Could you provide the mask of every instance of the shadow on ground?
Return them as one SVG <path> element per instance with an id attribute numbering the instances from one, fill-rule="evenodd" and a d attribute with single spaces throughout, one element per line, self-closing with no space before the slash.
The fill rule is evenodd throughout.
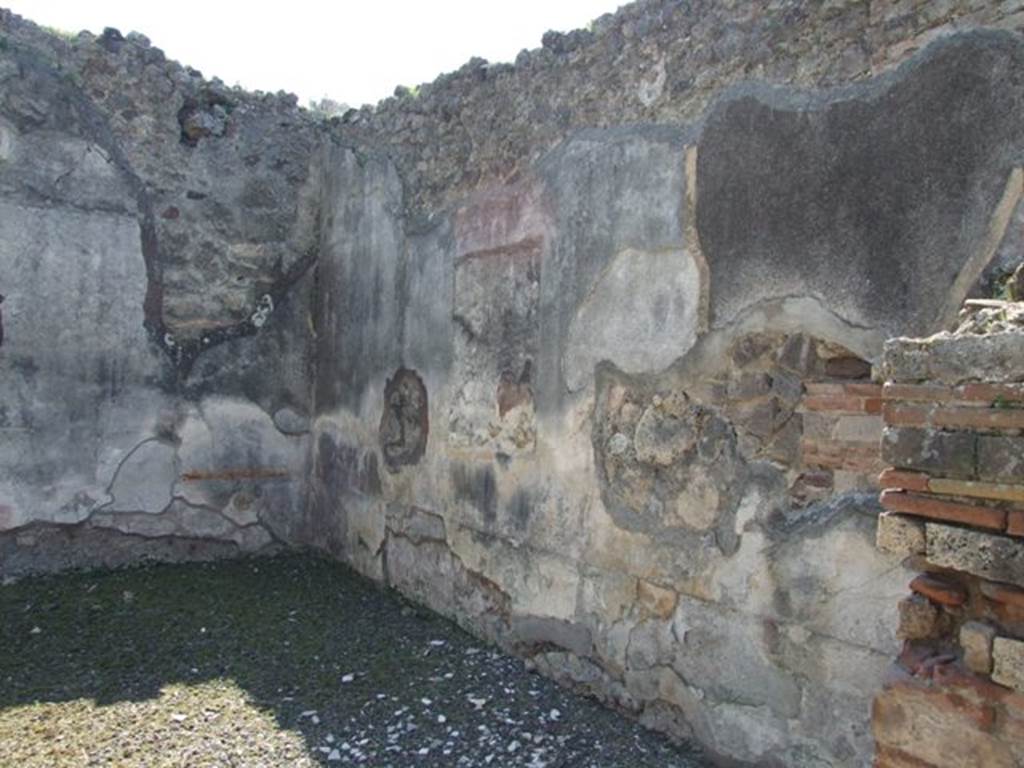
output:
<path id="1" fill-rule="evenodd" d="M 169 565 L 28 579 L 0 590 L 0 765 L 229 765 L 518 766 L 685 767 L 704 765 L 695 751 L 680 749 L 623 717 L 523 670 L 523 664 L 479 643 L 450 623 L 373 586 L 341 565 L 311 557 L 284 556 L 207 564 Z"/>

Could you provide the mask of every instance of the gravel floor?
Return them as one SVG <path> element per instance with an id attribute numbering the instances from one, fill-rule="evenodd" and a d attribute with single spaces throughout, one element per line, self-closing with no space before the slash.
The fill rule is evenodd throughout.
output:
<path id="1" fill-rule="evenodd" d="M 298 766 L 359 764 L 369 766 L 472 766 L 682 768 L 705 765 L 696 750 L 682 750 L 627 719 L 523 669 L 522 663 L 486 647 L 448 622 L 371 585 L 340 565 L 307 557 L 288 556 L 269 559 L 153 567 L 30 579 L 0 588 L 0 766 Z"/>

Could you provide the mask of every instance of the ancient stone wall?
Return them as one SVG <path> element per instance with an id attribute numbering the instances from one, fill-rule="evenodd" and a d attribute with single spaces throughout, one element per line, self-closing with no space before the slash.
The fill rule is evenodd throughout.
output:
<path id="1" fill-rule="evenodd" d="M 878 745 L 878 768 L 978 766 L 1017 766 L 1024 762 L 1024 544 L 1024 372 L 1024 310 L 1019 303 L 979 310 L 958 333 L 922 339 L 896 339 L 886 345 L 883 456 L 890 467 L 881 476 L 883 513 L 878 523 L 878 548 L 902 557 L 920 574 L 909 583 L 910 594 L 900 601 L 898 635 L 905 644 L 883 692 L 874 701 L 873 729 Z"/>
<path id="2" fill-rule="evenodd" d="M 1004 7 L 870 5 L 645 3 L 632 6 L 589 32 L 555 37 L 512 67 L 472 65 L 449 77 L 335 121 L 325 192 L 316 330 L 318 353 L 312 504 L 322 543 L 353 565 L 526 657 L 535 668 L 634 713 L 655 728 L 699 740 L 720 757 L 785 765 L 866 765 L 871 761 L 870 703 L 899 647 L 897 602 L 914 573 L 896 557 L 874 549 L 882 390 L 871 376 L 886 337 L 944 328 L 970 290 L 1013 259 L 1021 227 L 1017 83 L 1024 52 L 1018 35 L 979 26 L 1019 24 Z M 712 52 L 728 34 L 740 41 L 720 60 Z M 839 51 L 856 51 L 858 65 L 841 73 Z M 758 67 L 760 44 L 775 53 Z"/>
<path id="3" fill-rule="evenodd" d="M 875 372 L 886 337 L 936 331 L 955 319 L 961 300 L 1017 260 L 1024 231 L 1022 197 L 1024 14 L 1018 4 L 954 2 L 640 2 L 525 54 L 513 66 L 472 63 L 434 83 L 321 124 L 284 96 L 247 95 L 174 64 L 139 36 L 57 39 L 6 13 L 1 20 L 0 168 L 0 293 L 4 293 L 0 377 L 0 572 L 305 546 L 318 547 L 524 657 L 531 666 L 731 760 L 790 766 L 863 766 L 871 761 L 870 705 L 900 647 L 898 602 L 915 570 L 875 545 L 882 395 Z"/>

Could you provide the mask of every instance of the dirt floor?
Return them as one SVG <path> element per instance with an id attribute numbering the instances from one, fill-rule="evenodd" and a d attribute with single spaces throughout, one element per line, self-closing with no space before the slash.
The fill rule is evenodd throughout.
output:
<path id="1" fill-rule="evenodd" d="M 340 565 L 310 557 L 286 556 L 207 564 L 168 565 L 27 579 L 0 588 L 0 767 L 67 766 L 295 766 L 359 764 L 369 766 L 470 766 L 688 768 L 705 764 L 696 750 L 681 749 L 628 719 L 524 670 L 522 663 L 480 643 L 454 625 L 367 582 Z"/>

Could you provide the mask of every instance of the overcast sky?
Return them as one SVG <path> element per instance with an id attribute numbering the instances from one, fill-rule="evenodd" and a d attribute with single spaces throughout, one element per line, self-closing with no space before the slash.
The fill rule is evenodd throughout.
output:
<path id="1" fill-rule="evenodd" d="M 303 103 L 326 96 L 355 107 L 389 96 L 397 85 L 415 86 L 457 68 L 475 55 L 493 62 L 512 61 L 521 49 L 539 47 L 542 34 L 549 29 L 564 31 L 586 26 L 591 20 L 617 8 L 621 0 L 365 0 L 342 2 L 299 0 L 269 3 L 180 0 L 173 2 L 98 0 L 0 0 L 0 4 L 43 25 L 74 32 L 85 29 L 98 33 L 106 26 L 143 33 L 170 57 L 201 70 L 207 78 L 217 76 L 230 85 L 239 84 L 252 90 L 295 92 Z"/>

